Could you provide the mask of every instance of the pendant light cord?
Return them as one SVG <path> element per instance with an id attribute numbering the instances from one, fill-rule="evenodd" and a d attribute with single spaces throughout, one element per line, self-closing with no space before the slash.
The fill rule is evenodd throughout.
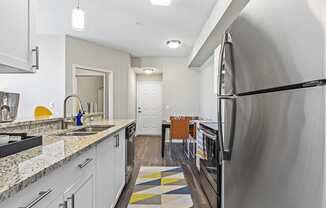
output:
<path id="1" fill-rule="evenodd" d="M 77 0 L 77 9 L 80 9 L 80 0 Z"/>

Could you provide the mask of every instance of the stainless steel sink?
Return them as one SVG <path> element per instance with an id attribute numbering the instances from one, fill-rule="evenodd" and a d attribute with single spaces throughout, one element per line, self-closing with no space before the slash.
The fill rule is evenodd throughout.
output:
<path id="1" fill-rule="evenodd" d="M 72 131 L 75 132 L 99 132 L 104 131 L 108 129 L 113 127 L 115 125 L 111 125 L 107 126 L 89 126 L 76 130 Z"/>
<path id="2" fill-rule="evenodd" d="M 58 136 L 87 136 L 96 134 L 98 132 L 78 132 L 70 131 L 72 132 L 67 132 L 55 135 Z"/>
<path id="3" fill-rule="evenodd" d="M 114 127 L 114 125 L 93 125 L 91 126 L 87 126 L 83 128 L 74 130 L 59 134 L 56 135 L 58 136 L 86 136 L 93 135 L 106 130 L 110 128 Z"/>

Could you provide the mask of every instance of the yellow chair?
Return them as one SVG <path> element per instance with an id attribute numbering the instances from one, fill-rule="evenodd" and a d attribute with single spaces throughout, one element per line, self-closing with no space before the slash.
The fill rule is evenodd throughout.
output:
<path id="1" fill-rule="evenodd" d="M 52 117 L 53 115 L 52 111 L 46 107 L 44 106 L 37 106 L 36 108 L 35 106 L 34 112 L 34 116 L 35 120 L 39 120 L 48 119 Z"/>

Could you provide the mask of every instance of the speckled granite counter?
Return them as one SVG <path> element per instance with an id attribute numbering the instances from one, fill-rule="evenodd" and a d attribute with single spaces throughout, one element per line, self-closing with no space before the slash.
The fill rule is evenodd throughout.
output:
<path id="1" fill-rule="evenodd" d="M 119 120 L 109 121 L 104 120 L 100 121 L 91 122 L 92 125 L 113 125 L 115 126 L 94 135 L 77 137 L 75 136 L 59 136 L 43 135 L 43 145 L 38 147 L 33 148 L 11 156 L 0 158 L 0 202 L 5 200 L 54 170 L 62 166 L 67 162 L 76 157 L 109 136 L 124 128 L 135 121 L 133 120 Z M 51 134 L 63 132 L 65 130 L 59 130 L 56 132 L 50 131 Z"/>

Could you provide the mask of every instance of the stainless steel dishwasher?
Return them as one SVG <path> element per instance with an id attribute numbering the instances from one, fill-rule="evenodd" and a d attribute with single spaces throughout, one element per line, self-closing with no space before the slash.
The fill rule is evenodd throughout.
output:
<path id="1" fill-rule="evenodd" d="M 126 152 L 125 150 L 126 158 L 126 171 L 125 169 L 126 184 L 130 181 L 134 167 L 134 158 L 135 160 L 134 151 L 134 143 L 136 127 L 136 123 L 131 123 L 126 129 Z"/>

